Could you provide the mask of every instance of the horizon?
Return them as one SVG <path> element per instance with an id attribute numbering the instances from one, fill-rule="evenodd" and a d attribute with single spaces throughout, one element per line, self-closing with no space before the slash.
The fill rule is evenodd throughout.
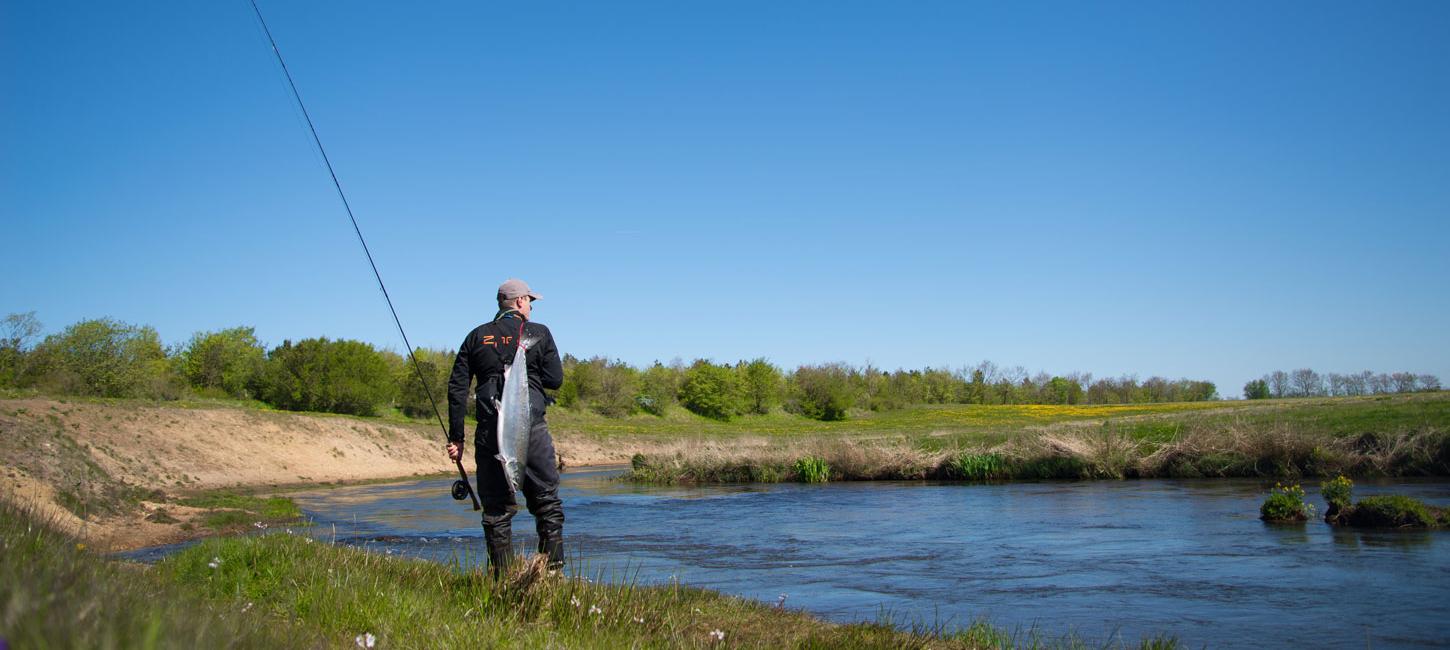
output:
<path id="1" fill-rule="evenodd" d="M 1450 373 L 1449 317 L 1450 131 L 1450 5 L 1426 2 L 1369 7 L 1337 2 L 1307 10 L 1251 5 L 977 7 L 871 4 L 823 9 L 804 5 L 508 7 L 447 4 L 262 5 L 415 346 L 449 350 L 492 311 L 494 287 L 519 276 L 544 295 L 535 316 L 553 330 L 563 352 L 644 366 L 673 359 L 769 360 L 783 368 L 831 362 L 905 370 L 972 366 L 982 359 L 1030 371 L 1213 381 L 1224 399 L 1271 371 Z M 269 348 L 288 338 L 352 338 L 397 351 L 404 347 L 249 5 L 167 3 L 125 8 L 51 3 L 0 8 L 0 204 L 9 233 L 0 247 L 10 272 L 0 291 L 0 315 L 36 311 L 47 335 L 88 317 L 152 326 L 172 346 L 198 332 L 250 325 Z"/>

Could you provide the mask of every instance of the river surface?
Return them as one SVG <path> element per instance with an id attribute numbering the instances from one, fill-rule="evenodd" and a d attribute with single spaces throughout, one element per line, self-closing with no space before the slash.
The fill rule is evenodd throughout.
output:
<path id="1" fill-rule="evenodd" d="M 1421 647 L 1450 645 L 1450 532 L 1347 531 L 1315 521 L 1302 525 L 1267 525 L 1256 518 L 1266 490 L 1261 482 L 1240 480 L 1059 482 L 980 485 L 916 482 L 733 485 L 686 488 L 630 485 L 614 481 L 610 471 L 566 472 L 561 486 L 572 572 L 598 578 L 657 583 L 676 577 L 684 583 L 801 609 L 839 622 L 890 619 L 900 625 L 965 626 L 983 616 L 996 625 L 1053 639 L 1071 632 L 1096 641 L 1129 643 L 1160 633 L 1177 636 L 1188 647 Z M 484 555 L 477 515 L 447 496 L 450 480 L 434 480 L 340 488 L 294 494 L 296 501 L 318 524 L 313 533 L 379 552 L 443 560 Z M 1357 484 L 1355 498 L 1382 493 L 1409 494 L 1437 505 L 1450 505 L 1450 482 L 1400 482 Z M 515 520 L 515 543 L 533 546 L 533 519 L 524 511 Z M 1317 493 L 1310 500 L 1323 512 Z"/>

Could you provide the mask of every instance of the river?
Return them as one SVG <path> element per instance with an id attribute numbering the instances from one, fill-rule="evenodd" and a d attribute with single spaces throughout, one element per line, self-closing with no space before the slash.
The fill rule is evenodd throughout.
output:
<path id="1" fill-rule="evenodd" d="M 1142 636 L 1169 633 L 1190 647 L 1421 647 L 1450 645 L 1450 532 L 1342 530 L 1314 521 L 1301 525 L 1268 525 L 1256 519 L 1265 486 L 1248 480 L 1047 482 L 992 485 L 909 482 L 662 487 L 614 482 L 614 471 L 568 471 L 561 488 L 567 514 L 566 535 L 573 571 L 597 578 L 655 583 L 670 580 L 802 609 L 834 621 L 889 620 L 901 625 L 964 626 L 982 616 L 996 625 L 1053 639 L 1072 631 L 1088 639 L 1135 644 Z M 434 480 L 328 489 L 292 495 L 324 536 L 384 553 L 440 559 L 483 552 L 476 513 L 447 497 L 448 480 Z M 1397 481 L 1356 485 L 1356 498 L 1391 491 L 1450 506 L 1450 482 Z M 515 543 L 533 546 L 533 520 L 525 511 L 515 521 Z"/>

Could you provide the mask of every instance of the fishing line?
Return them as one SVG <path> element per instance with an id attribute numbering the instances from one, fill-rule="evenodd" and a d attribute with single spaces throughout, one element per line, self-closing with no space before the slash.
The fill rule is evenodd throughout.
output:
<path id="1" fill-rule="evenodd" d="M 328 156 L 283 57 L 255 0 L 249 1 L 285 76 L 293 96 L 302 113 L 317 149 L 321 156 L 339 197 L 345 209 L 387 304 L 398 331 L 407 347 L 408 354 L 420 382 L 429 400 L 438 422 L 446 438 L 448 433 L 437 404 L 406 334 L 370 250 Z"/>

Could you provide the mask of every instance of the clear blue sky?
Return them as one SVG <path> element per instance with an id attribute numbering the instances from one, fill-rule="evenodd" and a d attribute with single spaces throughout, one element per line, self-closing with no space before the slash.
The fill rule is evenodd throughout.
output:
<path id="1" fill-rule="evenodd" d="M 1278 368 L 1431 372 L 1450 380 L 1450 2 L 967 3 L 785 2 L 679 3 L 261 2 L 415 344 L 449 349 L 493 310 L 493 291 L 504 278 L 522 276 L 546 297 L 535 310 L 566 352 L 629 361 L 766 358 L 784 366 L 836 360 L 884 367 L 962 366 L 986 359 L 1035 371 L 1206 377 L 1234 396 L 1246 380 Z M 327 334 L 402 349 L 356 240 L 248 4 L 243 1 L 109 3 L 0 1 L 0 313 L 36 310 L 50 332 L 90 316 L 154 325 L 169 343 L 203 330 L 250 324 L 267 343 Z"/>

